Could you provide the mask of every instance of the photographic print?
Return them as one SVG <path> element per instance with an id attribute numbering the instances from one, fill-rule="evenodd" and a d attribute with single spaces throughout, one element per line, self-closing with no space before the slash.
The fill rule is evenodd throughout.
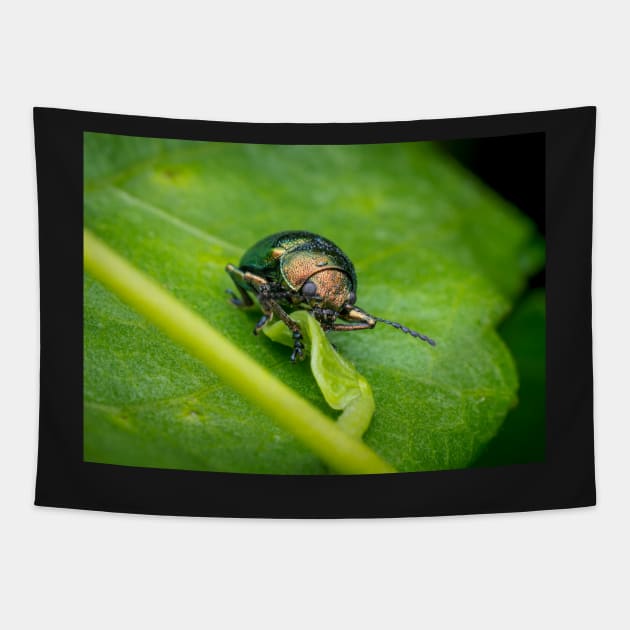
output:
<path id="1" fill-rule="evenodd" d="M 291 145 L 183 140 L 83 132 L 83 208 L 85 260 L 83 294 L 83 461 L 146 468 L 276 475 L 318 475 L 438 471 L 545 462 L 546 452 L 545 133 L 533 133 L 436 142 L 359 144 Z"/>

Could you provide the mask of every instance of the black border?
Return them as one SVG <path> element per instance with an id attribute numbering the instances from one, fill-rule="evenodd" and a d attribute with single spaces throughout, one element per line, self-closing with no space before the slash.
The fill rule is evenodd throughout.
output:
<path id="1" fill-rule="evenodd" d="M 140 513 L 208 516 L 314 518 L 417 516 L 518 511 L 587 506 L 595 503 L 592 400 L 591 298 L 592 183 L 596 111 L 593 106 L 563 110 L 439 120 L 370 123 L 269 124 L 195 121 L 95 113 L 35 107 L 34 113 L 39 215 L 41 338 L 39 450 L 35 505 Z M 139 136 L 234 142 L 292 144 L 352 144 L 474 138 L 537 132 L 546 133 L 547 283 L 547 462 L 541 463 L 449 471 L 355 476 L 274 476 L 138 468 L 82 462 L 82 305 L 83 131 Z"/>

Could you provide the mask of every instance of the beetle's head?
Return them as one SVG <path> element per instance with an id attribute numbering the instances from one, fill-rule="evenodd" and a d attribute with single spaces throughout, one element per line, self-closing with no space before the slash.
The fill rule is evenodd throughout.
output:
<path id="1" fill-rule="evenodd" d="M 320 309 L 333 311 L 336 313 L 343 311 L 346 306 L 354 303 L 356 297 L 352 286 L 352 282 L 348 275 L 343 271 L 335 268 L 328 268 L 311 275 L 301 288 L 302 295 L 307 303 L 312 307 Z"/>

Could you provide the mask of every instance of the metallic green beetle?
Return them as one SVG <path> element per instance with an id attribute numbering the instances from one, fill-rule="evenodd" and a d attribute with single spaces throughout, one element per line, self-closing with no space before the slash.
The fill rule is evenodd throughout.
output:
<path id="1" fill-rule="evenodd" d="M 255 304 L 248 292 L 253 292 L 263 313 L 254 330 L 256 335 L 275 315 L 282 320 L 293 333 L 294 346 L 290 361 L 303 358 L 302 334 L 299 325 L 289 317 L 287 311 L 297 308 L 308 309 L 325 331 L 348 331 L 374 328 L 377 322 L 385 323 L 434 346 L 435 342 L 426 336 L 398 323 L 370 315 L 355 305 L 357 284 L 355 268 L 347 255 L 332 242 L 316 234 L 304 231 L 286 231 L 271 235 L 261 240 L 244 253 L 238 267 L 228 263 L 226 269 L 240 293 L 240 298 L 230 290 L 231 302 L 237 307 L 246 308 Z M 338 318 L 350 323 L 335 323 Z"/>

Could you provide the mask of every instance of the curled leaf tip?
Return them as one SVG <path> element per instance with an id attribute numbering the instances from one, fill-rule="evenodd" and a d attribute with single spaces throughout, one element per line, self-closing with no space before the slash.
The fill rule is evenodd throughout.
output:
<path id="1" fill-rule="evenodd" d="M 309 355 L 311 371 L 327 403 L 331 408 L 342 411 L 337 421 L 338 426 L 352 437 L 361 438 L 369 426 L 374 412 L 375 406 L 371 387 L 365 378 L 358 372 L 354 366 L 335 350 L 317 321 L 306 311 L 297 311 L 290 315 L 301 326 L 306 349 Z M 293 347 L 293 340 L 290 330 L 281 322 L 277 322 L 262 329 L 271 340 Z"/>

